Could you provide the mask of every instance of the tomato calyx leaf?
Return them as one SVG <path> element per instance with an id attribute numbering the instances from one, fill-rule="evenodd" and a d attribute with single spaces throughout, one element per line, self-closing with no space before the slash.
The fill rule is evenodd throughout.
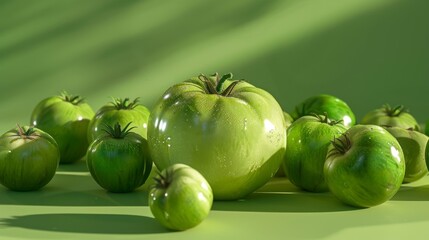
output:
<path id="1" fill-rule="evenodd" d="M 171 170 L 168 169 L 158 174 L 154 178 L 155 183 L 155 187 L 159 189 L 166 189 L 171 184 L 173 176 L 173 174 Z"/>
<path id="2" fill-rule="evenodd" d="M 327 112 L 323 112 L 325 113 L 320 115 L 321 114 L 312 113 L 309 115 L 316 117 L 321 123 L 325 123 L 331 126 L 337 125 L 338 124 L 342 124 L 343 120 L 342 119 L 338 120 L 334 120 L 329 118 Z"/>
<path id="3" fill-rule="evenodd" d="M 116 109 L 119 110 L 124 109 L 128 110 L 133 109 L 138 105 L 139 99 L 140 98 L 136 98 L 132 101 L 131 102 L 129 98 L 123 98 L 125 99 L 112 97 L 112 102 L 111 102 Z"/>
<path id="4" fill-rule="evenodd" d="M 223 86 L 226 80 L 228 80 L 232 79 L 233 75 L 232 73 L 225 74 L 221 78 L 218 73 L 215 73 L 209 78 L 203 74 L 201 74 L 197 77 L 205 84 L 205 92 L 208 94 L 216 94 L 221 96 L 228 97 L 232 92 L 235 87 L 242 80 L 236 80 L 231 83 L 225 90 L 223 90 Z M 214 77 L 214 80 L 210 79 Z"/>
<path id="5" fill-rule="evenodd" d="M 408 112 L 408 108 L 407 110 L 403 105 L 399 105 L 393 108 L 388 104 L 384 104 L 383 106 L 384 112 L 385 112 L 387 116 L 394 117 L 400 116 L 403 112 L 404 113 Z"/>
<path id="6" fill-rule="evenodd" d="M 74 105 L 78 105 L 84 102 L 85 100 L 85 99 L 78 95 L 75 96 L 70 94 L 65 91 L 62 91 L 60 95 L 60 98 L 67 102 L 68 102 Z"/>
<path id="7" fill-rule="evenodd" d="M 102 129 L 103 131 L 107 133 L 107 135 L 112 137 L 113 138 L 118 139 L 122 139 L 126 137 L 131 131 L 132 129 L 136 128 L 136 126 L 130 127 L 130 126 L 132 122 L 130 122 L 123 128 L 121 128 L 121 126 L 118 121 L 114 126 L 113 126 L 106 124 L 105 123 L 105 128 Z"/>
<path id="8" fill-rule="evenodd" d="M 345 133 L 338 137 L 339 138 L 334 137 L 334 138 L 331 142 L 334 148 L 330 149 L 330 150 L 327 155 L 327 159 L 328 158 L 332 156 L 340 154 L 344 154 L 351 148 L 352 144 L 350 138 Z"/>
<path id="9" fill-rule="evenodd" d="M 22 127 L 18 124 L 16 124 L 17 126 L 16 134 L 11 136 L 13 137 L 17 137 L 12 141 L 20 139 L 27 139 L 31 140 L 39 138 L 40 136 L 36 131 L 34 127 L 31 126 L 26 129 L 24 128 L 26 127 Z"/>

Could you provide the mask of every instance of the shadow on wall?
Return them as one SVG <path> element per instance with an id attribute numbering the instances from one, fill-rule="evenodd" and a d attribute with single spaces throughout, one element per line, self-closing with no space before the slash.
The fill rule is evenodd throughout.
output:
<path id="1" fill-rule="evenodd" d="M 90 81 L 85 82 L 87 94 L 99 90 L 101 84 L 114 83 L 146 68 L 150 68 L 156 62 L 169 57 L 174 51 L 201 39 L 208 38 L 213 34 L 220 32 L 228 33 L 243 24 L 268 13 L 276 1 L 265 2 L 253 1 L 245 5 L 232 2 L 221 4 L 215 2 L 205 3 L 188 3 L 186 8 L 178 14 L 166 13 L 175 17 L 165 16 L 171 19 L 166 22 L 160 21 L 162 15 L 152 21 L 160 23 L 143 31 L 133 33 L 129 38 L 125 38 L 118 41 L 112 40 L 106 44 L 103 39 L 115 34 L 114 29 L 110 32 L 101 32 L 105 35 L 96 36 L 95 42 L 100 42 L 100 46 L 94 44 L 93 48 L 82 51 L 77 55 L 73 51 L 66 56 L 61 56 L 62 48 L 73 47 L 80 51 L 79 43 L 85 48 L 86 41 L 94 41 L 94 39 L 84 39 L 88 29 L 106 28 L 105 21 L 107 17 L 115 18 L 129 14 L 143 14 L 148 11 L 146 6 L 136 1 L 119 2 L 115 1 L 94 4 L 89 2 L 79 6 L 80 9 L 85 9 L 84 14 L 77 14 L 63 21 L 60 17 L 58 21 L 53 22 L 48 19 L 44 19 L 45 31 L 37 32 L 20 41 L 11 41 L 6 48 L 0 49 L 0 64 L 17 55 L 23 56 L 23 61 L 12 65 L 15 68 L 7 69 L 3 74 L 5 79 L 14 78 L 0 85 L 4 89 L 5 94 L 12 94 L 17 87 L 30 82 L 34 83 L 41 82 L 53 75 L 64 70 L 85 67 L 80 70 L 89 71 L 78 74 Z M 31 25 L 31 21 L 36 21 L 48 14 L 52 15 L 62 11 L 66 11 L 67 6 L 58 6 L 53 9 L 42 11 L 37 15 L 31 15 L 30 19 L 25 19 L 14 23 Z M 31 54 L 43 46 L 49 41 L 52 46 L 48 46 L 44 57 Z M 17 26 L 11 25 L 0 28 L 0 32 L 12 29 Z M 139 24 L 138 22 L 128 22 L 129 26 Z M 16 71 L 26 67 L 28 71 Z M 135 11 L 136 7 L 141 8 L 141 12 Z M 62 57 L 61 61 L 55 57 L 58 55 Z M 35 56 L 39 59 L 31 59 Z"/>
<path id="2" fill-rule="evenodd" d="M 179 3 L 172 5 L 155 4 L 149 1 L 135 1 L 124 3 L 111 1 L 102 3 L 86 2 L 79 5 L 80 11 L 72 15 L 66 5 L 45 6 L 35 10 L 38 14 L 29 13 L 7 23 L 0 23 L 0 31 L 8 37 L 9 41 L 0 43 L 0 87 L 3 93 L 0 97 L 0 114 L 12 118 L 4 120 L 8 124 L 27 117 L 33 108 L 28 104 L 65 88 L 73 92 L 97 99 L 98 103 L 107 99 L 109 94 L 121 88 L 122 94 L 141 94 L 143 103 L 149 107 L 153 104 L 155 96 L 160 96 L 167 86 L 200 73 L 229 72 L 271 92 L 287 112 L 297 104 L 309 96 L 321 93 L 333 94 L 346 101 L 356 113 L 358 120 L 368 111 L 385 103 L 393 105 L 402 104 L 408 107 L 418 120 L 424 121 L 429 117 L 426 113 L 424 102 L 414 96 L 426 96 L 429 55 L 429 30 L 427 26 L 429 1 L 386 1 L 383 7 L 361 12 L 357 10 L 355 16 L 343 18 L 323 28 L 308 29 L 308 34 L 290 44 L 271 45 L 278 32 L 287 32 L 306 17 L 305 13 L 314 9 L 305 6 L 301 15 L 288 9 L 300 5 L 303 1 L 271 1 L 267 2 L 255 1 L 243 3 L 232 1 L 203 3 L 199 2 Z M 267 19 L 280 13 L 291 13 L 297 22 L 284 22 L 284 28 L 272 28 Z M 258 40 L 264 51 L 256 49 L 234 51 L 238 47 Z M 19 32 L 29 37 L 23 38 L 8 35 L 15 28 L 14 24 L 29 32 Z M 245 32 L 246 39 L 232 39 L 237 32 Z M 252 27 L 258 28 L 261 21 L 264 25 L 263 31 L 257 33 Z M 33 22 L 42 31 L 31 32 Z M 153 12 L 160 14 L 150 19 L 144 18 Z M 67 15 L 68 19 L 53 18 L 59 14 Z M 169 73 L 160 76 L 156 75 L 160 70 Z M 173 7 L 177 11 L 165 11 Z M 188 65 L 177 64 L 178 60 Z"/>
<path id="3" fill-rule="evenodd" d="M 235 75 L 246 78 L 254 84 L 270 91 L 278 100 L 286 111 L 292 111 L 294 106 L 308 97 L 322 93 L 333 94 L 346 101 L 352 107 L 359 120 L 365 113 L 386 103 L 393 105 L 400 104 L 406 105 L 418 120 L 425 121 L 429 118 L 427 111 L 426 102 L 415 96 L 425 96 L 428 88 L 429 64 L 429 29 L 426 24 L 429 20 L 429 1 L 393 1 L 382 8 L 369 11 L 343 22 L 339 22 L 335 25 L 323 31 L 316 32 L 293 45 L 277 48 L 234 68 Z"/>

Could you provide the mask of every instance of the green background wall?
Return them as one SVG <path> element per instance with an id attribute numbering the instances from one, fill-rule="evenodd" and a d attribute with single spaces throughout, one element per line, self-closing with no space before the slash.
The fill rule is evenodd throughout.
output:
<path id="1" fill-rule="evenodd" d="M 63 90 L 84 96 L 95 110 L 112 97 L 140 97 L 143 104 L 151 107 L 159 96 L 171 85 L 200 73 L 229 72 L 271 92 L 286 111 L 291 111 L 296 104 L 310 96 L 321 93 L 334 94 L 349 103 L 359 119 L 368 111 L 385 103 L 406 105 L 421 123 L 429 119 L 429 0 L 344 0 L 212 1 L 155 1 L 70 0 L 12 1 L 0 0 L 0 126 L 2 132 L 14 127 L 15 123 L 28 124 L 31 111 L 38 101 Z"/>

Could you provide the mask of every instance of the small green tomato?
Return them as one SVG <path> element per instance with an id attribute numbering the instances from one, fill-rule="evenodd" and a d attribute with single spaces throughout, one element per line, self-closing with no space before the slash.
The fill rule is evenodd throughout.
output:
<path id="1" fill-rule="evenodd" d="M 155 179 L 156 183 L 151 187 L 149 195 L 149 205 L 152 213 L 157 220 L 164 226 L 169 229 L 182 231 L 196 226 L 202 222 L 208 215 L 211 209 L 213 201 L 213 195 L 212 190 L 209 184 L 201 174 L 196 170 L 184 164 L 173 164 L 161 172 Z"/>

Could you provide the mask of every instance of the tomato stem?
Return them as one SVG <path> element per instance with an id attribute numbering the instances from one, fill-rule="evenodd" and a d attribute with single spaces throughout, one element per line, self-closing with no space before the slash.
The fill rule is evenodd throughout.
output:
<path id="1" fill-rule="evenodd" d="M 126 99 L 112 97 L 112 102 L 111 102 L 117 110 L 126 109 L 131 109 L 135 108 L 138 104 L 139 100 L 139 98 L 134 99 L 131 103 L 129 98 L 124 98 Z"/>
<path id="2" fill-rule="evenodd" d="M 334 147 L 328 153 L 327 157 L 331 157 L 331 156 L 340 154 L 344 154 L 351 148 L 352 144 L 350 138 L 345 133 L 338 137 L 339 138 L 334 137 L 334 138 L 331 142 Z"/>
<path id="3" fill-rule="evenodd" d="M 109 135 L 107 136 L 110 136 L 117 139 L 122 139 L 126 137 L 130 132 L 133 129 L 137 126 L 129 127 L 130 126 L 132 122 L 130 122 L 123 128 L 121 128 L 121 126 L 118 121 L 113 127 L 111 125 L 105 124 L 105 128 L 103 129 L 101 129 Z"/>
<path id="4" fill-rule="evenodd" d="M 330 125 L 333 126 L 341 123 L 343 122 L 342 118 L 341 120 L 333 120 L 329 118 L 327 112 L 323 112 L 325 113 L 321 115 L 314 113 L 313 113 L 310 115 L 317 117 L 318 119 L 321 123 L 325 123 Z"/>
<path id="5" fill-rule="evenodd" d="M 201 74 L 197 77 L 205 84 L 205 90 L 207 94 L 216 94 L 222 96 L 228 97 L 232 92 L 234 88 L 241 80 L 236 80 L 231 83 L 225 90 L 223 90 L 223 86 L 226 81 L 232 79 L 233 75 L 230 73 L 226 74 L 219 78 L 219 75 L 220 74 L 216 73 L 211 76 L 211 77 L 215 79 L 213 80 L 209 78 L 203 74 Z"/>
<path id="6" fill-rule="evenodd" d="M 384 104 L 386 105 L 383 105 L 384 110 L 387 115 L 391 117 L 396 117 L 400 115 L 405 112 L 409 112 L 408 111 L 403 105 L 399 105 L 393 108 L 388 104 Z"/>
<path id="7" fill-rule="evenodd" d="M 231 79 L 232 79 L 233 76 L 232 73 L 229 73 L 224 75 L 219 79 L 217 79 L 216 91 L 219 93 L 223 92 L 222 91 L 223 85 L 226 80 Z"/>
<path id="8" fill-rule="evenodd" d="M 15 125 L 17 126 L 16 135 L 13 135 L 13 137 L 17 137 L 16 140 L 20 138 L 23 139 L 31 139 L 29 140 L 35 139 L 39 137 L 41 137 L 40 136 L 33 127 L 28 127 L 30 128 L 26 129 L 18 124 Z"/>
<path id="9" fill-rule="evenodd" d="M 65 91 L 62 91 L 60 95 L 61 98 L 65 101 L 73 104 L 74 105 L 79 105 L 79 104 L 84 102 L 84 98 L 81 97 L 77 95 L 76 96 L 69 94 Z"/>
<path id="10" fill-rule="evenodd" d="M 155 186 L 156 188 L 161 189 L 166 189 L 171 184 L 173 175 L 172 171 L 167 169 L 167 170 L 164 171 L 160 173 L 159 172 L 155 178 L 154 176 Z"/>

